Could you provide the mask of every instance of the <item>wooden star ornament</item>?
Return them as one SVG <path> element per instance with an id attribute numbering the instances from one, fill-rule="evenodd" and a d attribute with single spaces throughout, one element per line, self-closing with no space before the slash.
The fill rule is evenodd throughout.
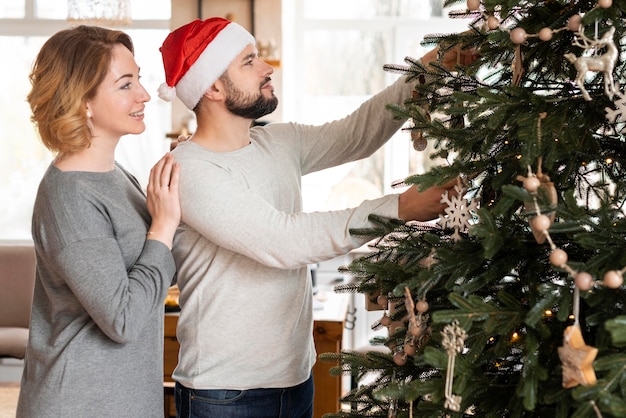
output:
<path id="1" fill-rule="evenodd" d="M 588 386 L 596 384 L 596 378 L 593 363 L 598 352 L 597 348 L 585 344 L 579 324 L 575 324 L 566 328 L 564 332 L 563 346 L 558 348 L 558 353 L 562 363 L 562 374 L 563 372 L 562 384 L 564 388 L 571 388 L 580 385 Z"/>

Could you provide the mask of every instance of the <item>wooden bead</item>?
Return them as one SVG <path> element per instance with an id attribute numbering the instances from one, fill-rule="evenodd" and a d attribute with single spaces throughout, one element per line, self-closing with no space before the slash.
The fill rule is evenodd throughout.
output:
<path id="1" fill-rule="evenodd" d="M 527 38 L 527 34 L 525 30 L 522 28 L 517 28 L 513 29 L 510 33 L 510 37 L 511 41 L 515 44 L 521 44 L 525 42 Z"/>
<path id="2" fill-rule="evenodd" d="M 467 6 L 468 10 L 473 11 L 475 11 L 479 9 L 480 7 L 480 0 L 467 0 Z"/>
<path id="3" fill-rule="evenodd" d="M 409 332 L 410 335 L 414 337 L 418 337 L 422 335 L 423 331 L 422 327 L 418 326 L 419 327 L 410 327 Z"/>
<path id="4" fill-rule="evenodd" d="M 538 232 L 544 233 L 548 230 L 551 224 L 551 222 L 550 218 L 546 215 L 539 215 L 531 219 L 530 223 L 533 230 L 540 231 Z"/>
<path id="5" fill-rule="evenodd" d="M 605 286 L 612 289 L 616 289 L 620 287 L 623 283 L 623 277 L 620 271 L 612 270 L 605 273 L 603 280 Z"/>
<path id="6" fill-rule="evenodd" d="M 417 302 L 415 306 L 416 311 L 423 314 L 423 313 L 427 312 L 429 308 L 429 304 L 425 300 L 421 300 Z"/>
<path id="7" fill-rule="evenodd" d="M 568 257 L 567 253 L 564 250 L 556 248 L 558 249 L 553 250 L 551 254 L 550 255 L 550 260 L 551 264 L 558 267 L 562 267 L 563 266 L 567 263 Z"/>
<path id="8" fill-rule="evenodd" d="M 487 25 L 490 30 L 494 30 L 499 28 L 500 26 L 500 20 L 494 16 L 489 16 L 487 20 Z"/>
<path id="9" fill-rule="evenodd" d="M 577 288 L 583 291 L 585 291 L 590 290 L 593 286 L 594 282 L 593 278 L 590 273 L 584 272 L 579 272 L 575 277 L 575 284 Z"/>
<path id="10" fill-rule="evenodd" d="M 568 29 L 572 31 L 578 31 L 580 27 L 582 21 L 582 17 L 578 14 L 571 16 L 568 21 Z"/>
<path id="11" fill-rule="evenodd" d="M 525 190 L 526 190 L 530 193 L 535 193 L 539 188 L 541 184 L 540 180 L 536 177 L 534 176 L 530 176 L 532 177 L 525 178 L 523 182 L 523 186 Z"/>
<path id="12" fill-rule="evenodd" d="M 553 33 L 552 29 L 551 29 L 547 27 L 543 27 L 539 32 L 539 39 L 543 41 L 549 41 L 552 39 Z"/>

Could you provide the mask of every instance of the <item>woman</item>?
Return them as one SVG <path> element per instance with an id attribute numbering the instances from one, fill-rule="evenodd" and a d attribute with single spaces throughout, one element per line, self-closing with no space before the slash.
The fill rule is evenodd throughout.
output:
<path id="1" fill-rule="evenodd" d="M 180 218 L 178 195 L 179 168 L 168 153 L 151 169 L 146 198 L 135 178 L 113 160 L 115 149 L 122 135 L 144 132 L 144 107 L 150 97 L 139 81 L 139 69 L 134 59 L 132 41 L 125 33 L 97 27 L 80 26 L 54 34 L 41 48 L 30 77 L 32 88 L 28 100 L 43 143 L 57 155 L 41 181 L 34 206 L 32 230 L 37 257 L 36 280 L 28 345 L 17 412 L 17 417 L 163 417 L 163 302 L 176 272 L 171 252 L 172 240 Z"/>

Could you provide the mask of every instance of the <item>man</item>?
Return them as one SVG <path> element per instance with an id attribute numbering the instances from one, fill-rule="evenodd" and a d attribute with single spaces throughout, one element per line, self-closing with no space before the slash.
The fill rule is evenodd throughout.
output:
<path id="1" fill-rule="evenodd" d="M 273 111 L 278 106 L 271 82 L 272 67 L 259 58 L 254 39 L 243 27 L 218 17 L 202 21 L 196 20 L 172 32 L 161 47 L 167 84 L 160 87 L 160 97 L 170 101 L 176 96 L 197 115 L 197 130 L 188 141 L 180 143 L 173 152 L 181 167 L 180 188 L 182 219 L 173 250 L 177 264 L 181 309 L 177 332 L 180 345 L 179 361 L 172 377 L 177 381 L 176 401 L 178 417 L 311 417 L 313 394 L 311 370 L 316 358 L 312 334 L 312 288 L 306 265 L 332 259 L 364 244 L 365 240 L 350 234 L 351 229 L 372 226 L 367 217 L 372 214 L 407 220 L 431 220 L 443 211 L 441 195 L 450 185 L 418 192 L 416 188 L 364 202 L 356 208 L 330 212 L 302 213 L 301 178 L 305 174 L 370 156 L 403 125 L 384 110 L 386 103 L 401 103 L 411 96 L 412 86 L 400 80 L 368 101 L 348 117 L 316 127 L 290 123 L 277 123 L 251 128 L 251 122 Z M 428 62 L 436 58 L 436 50 L 428 53 Z"/>

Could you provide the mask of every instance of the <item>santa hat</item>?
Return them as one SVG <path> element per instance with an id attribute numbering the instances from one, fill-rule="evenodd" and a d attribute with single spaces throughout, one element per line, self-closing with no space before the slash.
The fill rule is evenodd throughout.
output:
<path id="1" fill-rule="evenodd" d="M 160 49 L 164 66 L 166 81 L 158 89 L 159 97 L 166 101 L 171 101 L 177 96 L 191 111 L 197 105 L 205 91 L 224 73 L 231 62 L 249 45 L 255 45 L 255 38 L 239 24 L 217 17 L 204 20 L 196 20 L 175 30 L 168 35 Z"/>

